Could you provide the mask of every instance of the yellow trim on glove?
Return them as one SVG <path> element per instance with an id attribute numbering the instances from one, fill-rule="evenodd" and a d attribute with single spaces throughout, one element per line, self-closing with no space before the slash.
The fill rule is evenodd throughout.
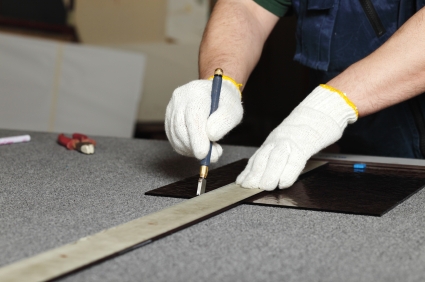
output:
<path id="1" fill-rule="evenodd" d="M 232 78 L 228 76 L 224 75 L 223 74 L 222 79 L 229 81 L 234 85 L 236 86 L 236 87 L 239 91 L 241 99 L 242 99 L 242 95 L 241 90 L 240 90 L 243 85 L 239 83 L 238 83 Z M 211 80 L 215 77 L 213 76 L 212 76 L 207 79 L 210 80 Z"/>
<path id="2" fill-rule="evenodd" d="M 331 86 L 324 84 L 320 84 L 320 86 L 332 92 L 334 92 L 340 95 L 351 108 L 355 111 L 356 117 L 358 117 L 358 110 L 354 103 L 347 97 L 345 93 Z"/>

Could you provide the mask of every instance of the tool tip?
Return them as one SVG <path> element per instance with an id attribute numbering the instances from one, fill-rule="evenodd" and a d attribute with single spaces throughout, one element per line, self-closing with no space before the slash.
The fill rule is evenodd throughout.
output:
<path id="1" fill-rule="evenodd" d="M 198 181 L 197 193 L 195 194 L 198 196 L 204 193 L 205 193 L 206 185 L 206 179 L 202 177 L 200 177 Z"/>

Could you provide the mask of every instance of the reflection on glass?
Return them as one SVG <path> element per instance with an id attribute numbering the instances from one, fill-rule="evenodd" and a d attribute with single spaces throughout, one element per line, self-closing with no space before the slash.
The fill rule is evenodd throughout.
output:
<path id="1" fill-rule="evenodd" d="M 318 208 L 311 202 L 307 192 L 308 192 L 302 182 L 298 182 L 289 188 L 285 189 L 278 189 L 272 192 L 266 194 L 260 198 L 252 201 L 254 203 L 261 204 L 274 205 L 296 207 L 300 207 L 307 206 L 311 208 Z"/>
<path id="2" fill-rule="evenodd" d="M 294 200 L 290 198 L 285 195 L 281 194 L 268 194 L 263 197 L 259 199 L 253 201 L 253 203 L 264 204 L 276 205 L 287 206 L 292 206 L 296 207 L 298 205 L 297 204 Z"/>

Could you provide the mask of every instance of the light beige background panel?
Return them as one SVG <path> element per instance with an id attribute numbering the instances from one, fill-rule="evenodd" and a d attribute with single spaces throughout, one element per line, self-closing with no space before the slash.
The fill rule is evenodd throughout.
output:
<path id="1" fill-rule="evenodd" d="M 165 24 L 167 0 L 76 0 L 75 17 L 75 24 L 82 42 L 94 44 L 129 43 L 154 42 L 163 42 L 165 39 Z"/>
<path id="2" fill-rule="evenodd" d="M 135 44 L 123 46 L 114 46 L 114 48 L 118 48 L 122 50 L 129 50 L 145 54 L 147 58 L 146 70 L 143 89 L 143 93 L 139 109 L 138 121 L 145 122 L 157 121 L 161 122 L 164 121 L 165 111 L 174 89 L 191 81 L 198 78 L 198 56 L 199 44 L 178 44 L 180 45 L 161 43 L 155 43 L 151 44 Z"/>
<path id="3" fill-rule="evenodd" d="M 91 135 L 98 135 L 124 137 L 131 137 L 136 120 L 137 110 L 141 95 L 145 63 L 145 56 L 139 53 L 88 46 L 77 45 L 10 35 L 0 34 L 0 128 L 40 131 L 49 131 L 70 133 L 79 132 Z"/>
<path id="4" fill-rule="evenodd" d="M 52 92 L 52 88 L 54 81 L 54 75 L 55 61 L 57 54 L 57 46 L 49 41 L 32 40 L 10 35 L 0 34 L 0 127 L 8 129 L 22 129 L 47 130 L 50 116 Z"/>
<path id="5" fill-rule="evenodd" d="M 144 73 L 145 59 L 143 55 L 132 52 L 126 52 L 103 48 L 67 44 L 64 48 L 58 102 L 54 130 L 59 129 L 66 132 L 78 131 L 101 135 L 109 135 L 125 137 L 131 137 L 133 132 L 136 121 L 138 107 L 142 90 L 142 84 Z M 78 118 L 73 117 L 78 114 Z"/>
<path id="6" fill-rule="evenodd" d="M 186 44 L 195 43 L 199 43 L 202 37 L 203 32 L 207 22 L 209 13 L 209 0 L 167 0 L 166 34 L 167 38 L 173 40 L 173 42 Z"/>
<path id="7" fill-rule="evenodd" d="M 111 47 L 122 50 L 129 50 L 147 55 L 147 71 L 145 75 L 143 93 L 137 119 L 141 122 L 163 122 L 166 107 L 173 91 L 177 87 L 198 78 L 198 64 L 197 60 L 199 45 L 208 16 L 209 0 L 76 0 L 76 9 L 73 17 L 80 36 L 83 43 L 93 44 Z"/>

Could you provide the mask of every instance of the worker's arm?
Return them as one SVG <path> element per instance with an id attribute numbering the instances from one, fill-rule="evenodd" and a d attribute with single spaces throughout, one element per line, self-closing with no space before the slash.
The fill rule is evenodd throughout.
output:
<path id="1" fill-rule="evenodd" d="M 219 0 L 215 6 L 202 40 L 199 57 L 199 80 L 195 80 L 178 88 L 174 92 L 166 110 L 165 123 L 166 133 L 171 145 L 178 153 L 188 156 L 194 156 L 199 159 L 205 158 L 209 151 L 210 141 L 216 141 L 220 139 L 238 124 L 242 120 L 243 112 L 240 94 L 237 83 L 245 84 L 252 70 L 259 60 L 264 43 L 277 21 L 278 17 L 260 6 L 252 0 Z M 212 76 L 216 68 L 223 69 L 224 75 L 233 78 L 234 83 L 226 78 L 223 79 L 218 109 L 209 117 L 210 110 L 212 81 L 207 79 Z M 211 154 L 211 161 L 216 162 L 222 153 L 222 148 L 214 142 Z"/>
<path id="2" fill-rule="evenodd" d="M 425 91 L 425 7 L 410 19 L 382 46 L 367 57 L 352 65 L 325 85 L 317 87 L 268 137 L 264 143 L 250 159 L 246 168 L 238 177 L 236 182 L 246 188 L 260 188 L 273 191 L 276 187 L 287 188 L 293 184 L 304 167 L 307 160 L 314 154 L 340 139 L 347 124 L 355 122 L 359 116 L 365 116 L 406 100 L 420 94 Z"/>
<path id="3" fill-rule="evenodd" d="M 200 49 L 199 60 L 199 74 L 201 79 L 205 79 L 211 76 L 215 68 L 220 67 L 225 71 L 225 75 L 232 77 L 236 81 L 244 85 L 253 69 L 258 62 L 265 42 L 271 31 L 277 22 L 279 18 L 254 2 L 253 0 L 221 0 L 216 4 L 204 34 Z"/>
<path id="4" fill-rule="evenodd" d="M 367 57 L 352 65 L 337 77 L 328 82 L 328 84 L 346 93 L 358 109 L 360 117 L 376 112 L 390 106 L 401 102 L 425 92 L 425 8 L 423 8 L 414 15 L 384 44 L 374 52 Z"/>

